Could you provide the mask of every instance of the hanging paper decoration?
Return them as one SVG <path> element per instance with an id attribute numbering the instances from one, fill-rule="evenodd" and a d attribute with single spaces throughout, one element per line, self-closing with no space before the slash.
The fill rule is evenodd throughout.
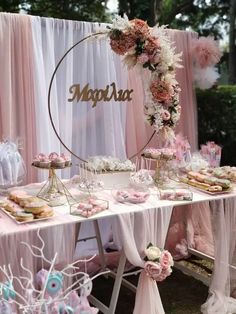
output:
<path id="1" fill-rule="evenodd" d="M 219 74 L 217 70 L 214 66 L 220 61 L 222 54 L 219 47 L 218 42 L 213 39 L 215 38 L 208 36 L 210 37 L 200 37 L 192 41 L 192 48 L 191 52 L 193 60 L 194 65 L 193 72 L 195 86 L 201 89 L 208 89 L 212 87 L 216 82 L 219 77 Z"/>

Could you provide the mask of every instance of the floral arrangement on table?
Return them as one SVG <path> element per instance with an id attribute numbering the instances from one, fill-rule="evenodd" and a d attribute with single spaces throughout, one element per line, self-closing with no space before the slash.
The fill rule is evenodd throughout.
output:
<path id="1" fill-rule="evenodd" d="M 217 41 L 215 41 L 213 37 L 207 36 L 209 37 L 200 37 L 197 39 L 193 39 L 192 44 L 192 48 L 191 52 L 194 64 L 194 79 L 196 87 L 202 89 L 206 89 L 211 88 L 219 77 L 219 74 L 215 66 L 220 60 L 222 55 Z"/>
<path id="2" fill-rule="evenodd" d="M 151 278 L 156 281 L 162 281 L 166 279 L 172 272 L 172 267 L 174 264 L 173 259 L 169 251 L 165 250 L 163 250 L 155 246 L 151 243 L 150 243 L 145 250 L 146 255 L 144 259 L 146 261 L 144 266 L 144 270 L 146 271 L 147 276 Z"/>
<path id="3" fill-rule="evenodd" d="M 180 62 L 181 53 L 177 54 L 171 42 L 166 33 L 165 28 L 156 26 L 151 29 L 145 21 L 138 19 L 128 20 L 127 16 L 122 17 L 116 16 L 109 31 L 110 45 L 113 51 L 118 54 L 124 56 L 124 63 L 130 68 L 137 66 L 143 71 L 149 71 L 150 74 L 148 78 L 143 79 L 145 91 L 145 101 L 144 112 L 146 120 L 157 132 L 162 132 L 166 138 L 172 138 L 174 135 L 173 129 L 176 125 L 180 117 L 181 108 L 179 102 L 179 98 L 180 88 L 178 83 L 175 78 L 176 68 L 181 67 Z"/>

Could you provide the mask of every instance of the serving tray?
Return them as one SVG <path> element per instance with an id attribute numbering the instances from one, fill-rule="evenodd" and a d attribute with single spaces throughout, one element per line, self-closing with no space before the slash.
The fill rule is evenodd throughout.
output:
<path id="1" fill-rule="evenodd" d="M 7 216 L 17 224 L 19 225 L 29 223 L 35 223 L 41 221 L 47 220 L 53 218 L 54 216 L 54 215 L 49 217 L 39 218 L 34 218 L 33 220 L 25 221 L 20 221 L 16 220 L 16 218 L 12 215 L 11 214 L 11 213 L 4 209 L 5 208 L 0 207 L 0 211 L 4 212 Z"/>

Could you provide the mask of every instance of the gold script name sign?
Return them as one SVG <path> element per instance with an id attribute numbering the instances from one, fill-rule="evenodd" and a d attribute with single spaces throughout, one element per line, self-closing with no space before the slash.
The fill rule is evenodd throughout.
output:
<path id="1" fill-rule="evenodd" d="M 114 98 L 114 101 L 130 101 L 132 100 L 131 95 L 133 91 L 133 89 L 129 90 L 128 89 L 124 90 L 123 89 L 117 90 L 115 83 L 114 82 L 109 85 L 107 85 L 105 89 L 93 89 L 89 88 L 89 83 L 86 84 L 81 90 L 80 85 L 81 84 L 73 84 L 69 89 L 69 91 L 72 95 L 72 97 L 67 100 L 72 103 L 75 99 L 77 102 L 82 101 L 92 101 L 92 107 L 95 107 L 99 101 L 103 101 L 107 102 Z"/>

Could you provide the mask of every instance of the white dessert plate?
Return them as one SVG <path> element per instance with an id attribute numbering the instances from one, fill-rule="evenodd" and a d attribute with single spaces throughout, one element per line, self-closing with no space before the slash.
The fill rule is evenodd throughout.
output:
<path id="1" fill-rule="evenodd" d="M 19 225 L 29 223 L 35 223 L 41 221 L 47 220 L 53 218 L 54 216 L 54 215 L 49 217 L 39 218 L 34 218 L 33 220 L 27 221 L 17 221 L 15 217 L 14 216 L 9 213 L 11 212 L 6 211 L 4 208 L 0 207 L 0 210 L 3 212 L 9 217 L 17 224 Z"/>

